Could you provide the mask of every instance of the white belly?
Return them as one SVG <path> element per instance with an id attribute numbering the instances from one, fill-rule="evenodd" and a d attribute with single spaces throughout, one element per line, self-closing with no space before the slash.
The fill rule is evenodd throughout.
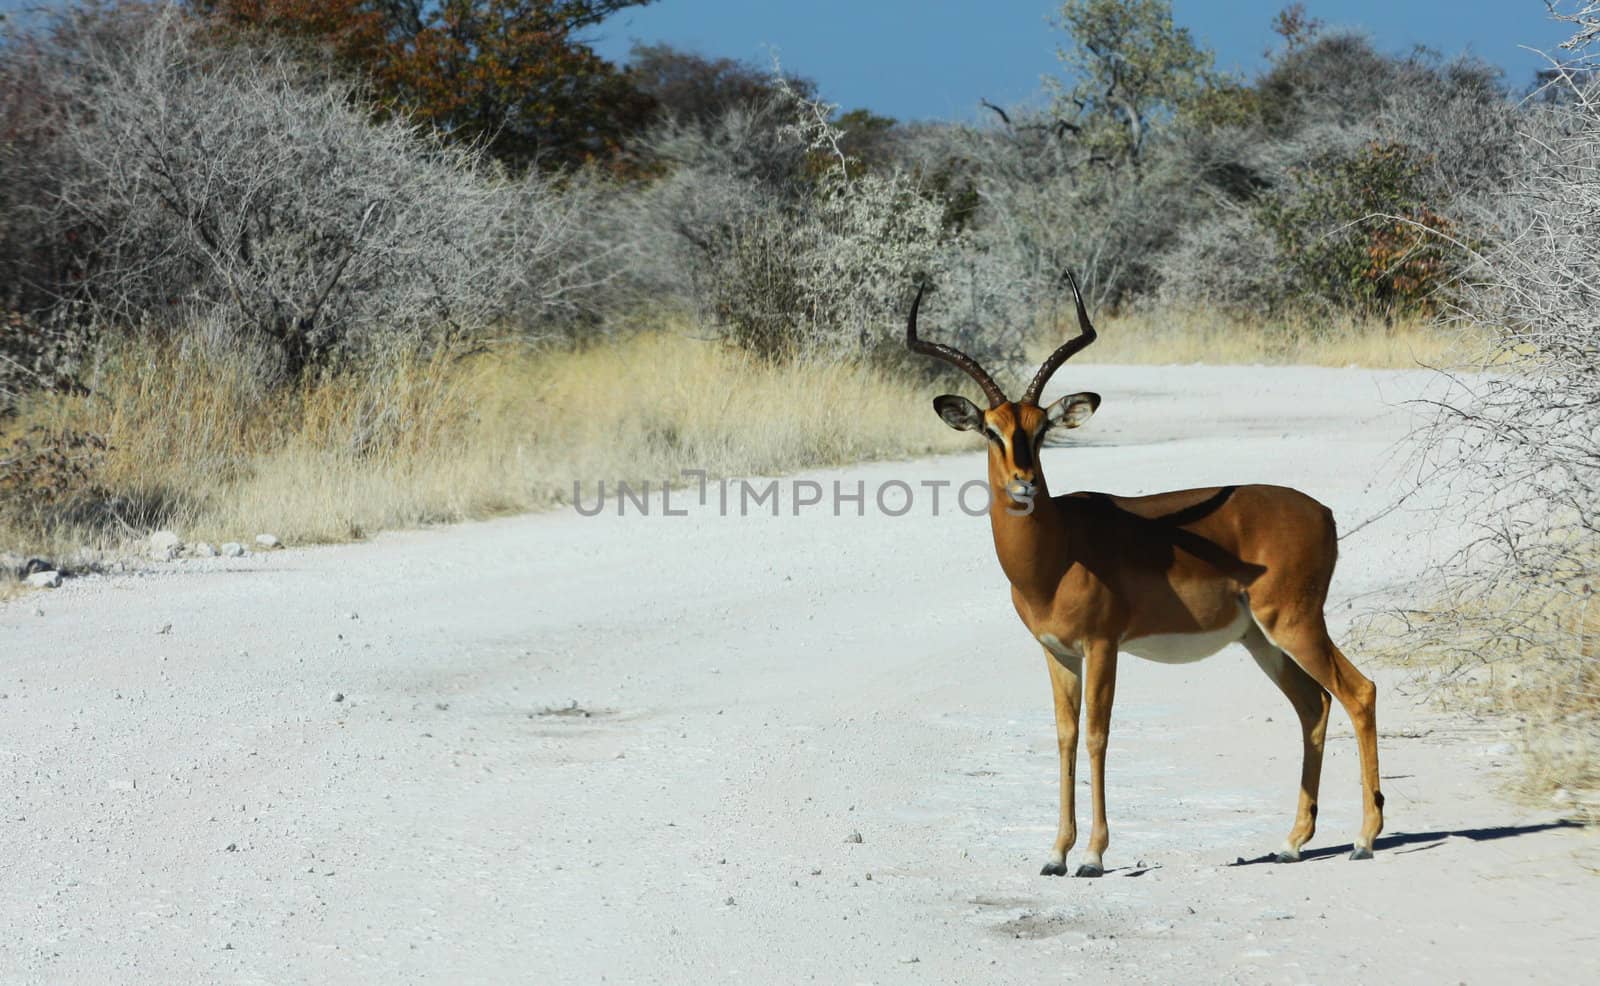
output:
<path id="1" fill-rule="evenodd" d="M 1120 641 L 1119 650 L 1143 658 L 1161 663 L 1176 664 L 1194 662 L 1213 655 L 1227 645 L 1243 638 L 1250 624 L 1250 615 L 1242 603 L 1235 617 L 1226 627 L 1211 631 L 1177 634 L 1157 634 Z"/>

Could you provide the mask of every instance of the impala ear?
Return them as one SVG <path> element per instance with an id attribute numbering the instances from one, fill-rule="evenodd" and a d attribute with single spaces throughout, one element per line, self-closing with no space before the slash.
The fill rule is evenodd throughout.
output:
<path id="1" fill-rule="evenodd" d="M 1045 411 L 1049 427 L 1077 428 L 1086 422 L 1094 414 L 1101 402 L 1100 395 L 1090 392 L 1081 392 L 1063 397 L 1050 405 Z"/>
<path id="2" fill-rule="evenodd" d="M 978 430 L 982 427 L 983 415 L 977 406 L 967 398 L 955 395 L 944 395 L 933 399 L 934 409 L 948 426 L 955 430 L 970 431 Z"/>

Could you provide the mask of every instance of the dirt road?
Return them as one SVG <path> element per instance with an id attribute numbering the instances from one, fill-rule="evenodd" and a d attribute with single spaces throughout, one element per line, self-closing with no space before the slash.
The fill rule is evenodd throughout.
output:
<path id="1" fill-rule="evenodd" d="M 1335 709 L 1318 834 L 1304 863 L 1234 865 L 1275 849 L 1291 824 L 1300 753 L 1292 709 L 1239 647 L 1181 668 L 1123 659 L 1108 760 L 1111 842 L 1103 880 L 1039 877 L 1054 830 L 1056 757 L 1044 657 L 1014 617 L 983 519 L 925 501 L 923 483 L 981 478 L 981 450 L 966 455 L 814 474 L 824 500 L 793 517 L 788 480 L 780 516 L 730 516 L 675 496 L 686 517 L 552 514 L 381 537 L 367 544 L 175 564 L 151 575 L 84 579 L 0 607 L 0 981 L 10 982 L 1082 982 L 1471 983 L 1600 981 L 1600 857 L 1594 836 L 1502 796 L 1516 756 L 1492 727 L 1419 709 L 1397 673 L 1377 671 L 1387 830 L 1371 863 L 1343 859 L 1359 821 L 1356 755 L 1347 720 Z M 1075 444 L 1044 453 L 1052 487 L 1133 493 L 1222 481 L 1296 484 L 1333 507 L 1347 532 L 1386 506 L 1398 482 L 1390 450 L 1427 375 L 1308 369 L 1078 367 L 1056 385 L 1100 390 L 1106 403 Z M 1428 514 L 1400 510 L 1345 539 L 1331 604 L 1337 633 L 1366 602 L 1399 593 L 1450 537 Z M 866 517 L 832 515 L 833 481 L 866 483 Z M 917 497 L 904 517 L 879 513 L 873 491 L 898 479 Z M 907 408 L 906 428 L 941 428 L 930 409 Z"/>

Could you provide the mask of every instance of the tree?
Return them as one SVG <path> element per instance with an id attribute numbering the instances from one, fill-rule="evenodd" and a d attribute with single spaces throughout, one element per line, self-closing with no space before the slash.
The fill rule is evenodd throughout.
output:
<path id="1" fill-rule="evenodd" d="M 1580 9 L 1575 9 L 1568 13 L 1564 13 L 1558 10 L 1556 0 L 1547 0 L 1547 5 L 1553 17 L 1574 24 L 1577 32 L 1560 47 L 1578 53 L 1600 40 L 1600 0 L 1590 0 Z M 1585 0 L 1574 0 L 1562 5 L 1576 7 Z"/>
<path id="2" fill-rule="evenodd" d="M 649 45 L 635 44 L 631 50 L 626 72 L 631 85 L 654 101 L 657 115 L 681 124 L 692 124 L 709 133 L 731 112 L 761 114 L 781 96 L 773 70 L 730 58 L 711 58 L 662 43 Z M 791 76 L 785 81 L 793 91 L 808 99 L 816 98 L 816 83 L 803 77 Z"/>
<path id="3" fill-rule="evenodd" d="M 1187 30 L 1174 25 L 1171 0 L 1067 0 L 1062 5 L 1057 24 L 1071 36 L 1071 46 L 1057 49 L 1057 56 L 1072 78 L 1070 88 L 1056 83 L 1055 111 L 1065 126 L 1085 140 L 1097 158 L 1138 162 L 1154 123 L 1169 117 L 1208 90 L 1215 78 L 1212 53 L 1196 44 Z"/>
<path id="4" fill-rule="evenodd" d="M 581 33 L 618 10 L 646 4 L 648 0 L 243 0 L 194 0 L 195 5 L 227 28 L 263 31 L 326 50 L 340 67 L 361 76 L 382 105 L 434 126 L 454 140 L 482 145 L 497 159 L 517 167 L 555 168 L 614 158 L 628 136 L 646 122 L 652 103 L 623 74 L 584 43 Z"/>
<path id="5" fill-rule="evenodd" d="M 1281 38 L 1283 43 L 1282 53 L 1290 53 L 1303 49 L 1317 38 L 1324 26 L 1322 20 L 1309 16 L 1303 3 L 1293 2 L 1276 14 L 1271 22 L 1271 30 Z M 1268 58 L 1277 58 L 1279 53 L 1269 50 L 1264 53 Z"/>

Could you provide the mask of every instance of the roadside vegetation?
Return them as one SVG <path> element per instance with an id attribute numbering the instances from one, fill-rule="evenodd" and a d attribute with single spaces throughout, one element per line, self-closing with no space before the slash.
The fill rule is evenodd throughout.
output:
<path id="1" fill-rule="evenodd" d="M 1527 84 L 1475 59 L 1391 51 L 1289 5 L 1273 22 L 1277 46 L 1253 79 L 1217 72 L 1210 51 L 1172 21 L 1170 0 L 1065 0 L 1058 13 L 1061 74 L 1024 107 L 980 103 L 974 122 L 902 122 L 824 102 L 816 83 L 786 70 L 641 45 L 624 66 L 604 61 L 582 39 L 607 16 L 647 0 L 449 0 L 436 4 L 287 0 L 98 1 L 0 24 L 0 553 L 86 568 L 163 527 L 218 540 L 267 529 L 300 544 L 559 503 L 575 477 L 658 481 L 682 468 L 753 474 L 929 451 L 946 436 L 902 423 L 941 383 L 899 346 L 905 309 L 918 282 L 931 282 L 927 323 L 1013 385 L 1070 325 L 1061 272 L 1075 271 L 1104 329 L 1091 360 L 1480 368 L 1420 442 L 1430 481 L 1451 483 L 1464 518 L 1486 518 L 1483 541 L 1439 577 L 1440 606 L 1403 617 L 1433 634 L 1434 652 L 1523 665 L 1556 739 L 1528 746 L 1570 752 L 1598 726 L 1591 601 L 1596 561 L 1597 418 L 1599 89 L 1581 60 Z M 1568 2 L 1574 58 L 1595 38 L 1597 6 Z"/>
<path id="2" fill-rule="evenodd" d="M 1527 763 L 1526 793 L 1588 818 L 1600 818 L 1600 551 L 1600 241 L 1593 225 L 1600 212 L 1600 93 L 1590 59 L 1554 76 L 1549 106 L 1520 140 L 1499 216 L 1501 235 L 1488 241 L 1462 278 L 1445 323 L 1478 334 L 1486 344 L 1473 364 L 1496 372 L 1458 377 L 1430 427 L 1415 437 L 1420 483 L 1445 495 L 1440 520 L 1474 532 L 1472 542 L 1422 586 L 1436 594 L 1417 608 L 1384 614 L 1395 654 L 1409 654 L 1429 676 L 1444 676 L 1453 703 L 1516 726 Z M 1580 53 L 1600 38 L 1600 2 L 1567 13 L 1577 30 L 1567 48 Z"/>
<path id="3" fill-rule="evenodd" d="M 596 481 L 660 485 L 686 469 L 706 469 L 711 475 L 780 474 L 809 466 L 942 451 L 957 443 L 942 430 L 907 436 L 907 408 L 927 404 L 935 385 L 854 362 L 814 362 L 783 366 L 681 331 L 637 332 L 612 343 L 572 349 L 533 349 L 513 343 L 387 358 L 367 371 L 330 374 L 262 392 L 255 384 L 255 367 L 196 350 L 130 348 L 105 354 L 85 393 L 26 401 L 19 414 L 17 440 L 53 450 L 1 476 L 7 498 L 0 542 L 63 559 L 102 556 L 158 527 L 181 530 L 189 541 L 244 541 L 264 530 L 296 543 L 350 540 L 380 530 L 481 517 L 568 503 L 578 480 L 592 499 Z M 69 435 L 115 435 L 105 444 L 71 445 Z"/>

